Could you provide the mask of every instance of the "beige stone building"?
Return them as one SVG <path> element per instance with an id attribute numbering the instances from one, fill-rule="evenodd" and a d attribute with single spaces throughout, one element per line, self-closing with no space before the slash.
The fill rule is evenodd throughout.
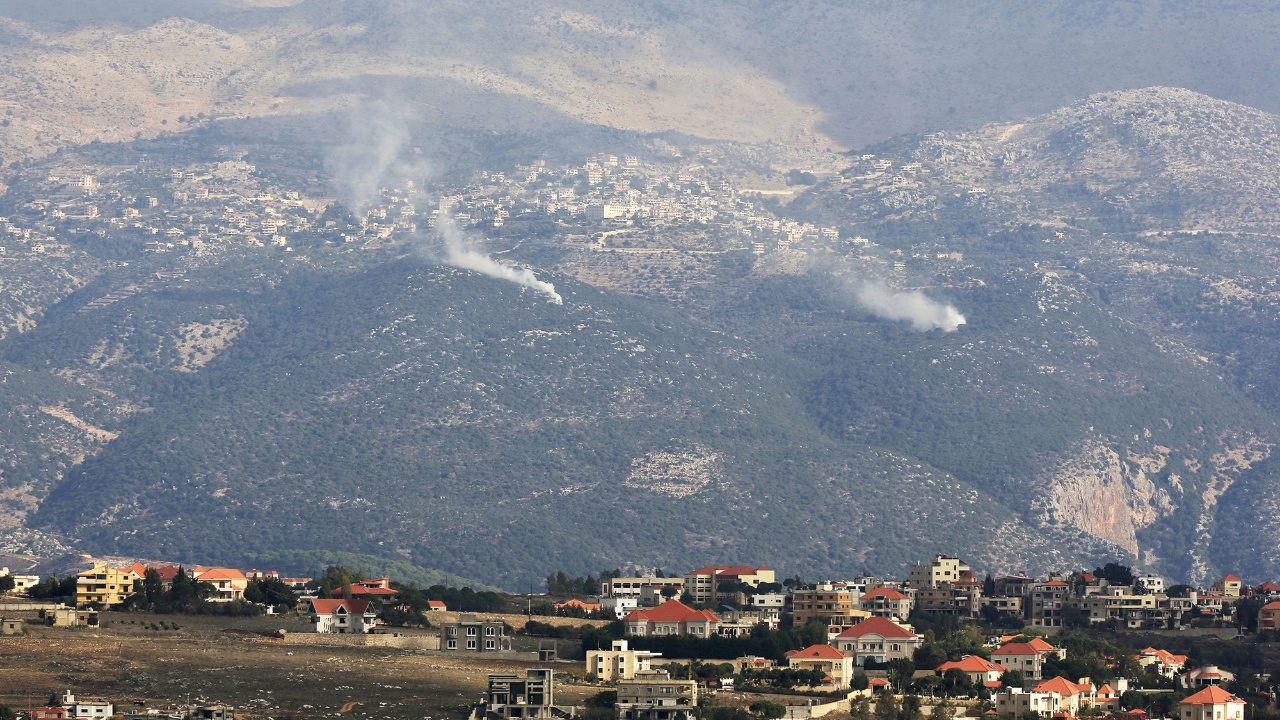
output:
<path id="1" fill-rule="evenodd" d="M 614 640 L 609 650 L 587 650 L 586 655 L 586 672 L 595 675 L 599 680 L 608 682 L 634 679 L 638 674 L 651 670 L 651 663 L 654 658 L 662 657 L 660 653 L 643 650 L 629 650 L 627 640 Z"/>

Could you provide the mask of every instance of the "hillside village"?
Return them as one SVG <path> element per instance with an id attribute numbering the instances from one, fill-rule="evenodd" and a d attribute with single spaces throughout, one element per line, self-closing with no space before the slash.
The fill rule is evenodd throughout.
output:
<path id="1" fill-rule="evenodd" d="M 219 147 L 213 160 L 170 166 L 158 158 L 114 164 L 101 157 L 74 157 L 50 164 L 48 172 L 27 171 L 14 181 L 27 198 L 0 222 L 10 241 L 6 253 L 47 253 L 62 238 L 95 234 L 126 246 L 138 242 L 149 252 L 193 251 L 206 253 L 237 247 L 276 247 L 293 252 L 295 243 L 325 243 L 370 249 L 427 235 L 445 215 L 461 226 L 499 238 L 518 232 L 546 235 L 544 223 L 556 223 L 572 232 L 566 243 L 593 250 L 634 249 L 631 242 L 609 240 L 610 232 L 635 226 L 649 229 L 702 227 L 715 233 L 710 242 L 704 233 L 684 234 L 692 244 L 667 250 L 715 252 L 744 248 L 760 254 L 771 248 L 828 244 L 841 240 L 839 229 L 778 218 L 762 204 L 763 197 L 795 195 L 785 187 L 755 190 L 739 186 L 751 151 L 733 146 L 707 146 L 686 151 L 662 143 L 663 154 L 645 158 L 599 151 L 575 165 L 553 165 L 544 160 L 515 165 L 511 171 L 483 170 L 468 176 L 423 182 L 408 176 L 351 201 L 354 212 L 344 209 L 318 177 L 301 173 L 262 173 L 243 148 Z M 792 173 L 809 184 L 817 181 L 811 173 Z M 584 245 L 580 237 L 595 238 Z"/>
<path id="2" fill-rule="evenodd" d="M 593 707 L 561 707 L 554 700 L 556 674 L 617 690 L 611 715 L 619 720 L 691 720 L 728 691 L 764 696 L 797 692 L 812 716 L 912 717 L 926 696 L 935 714 L 995 715 L 1002 718 L 1165 717 L 1199 720 L 1244 720 L 1247 696 L 1252 719 L 1269 713 L 1270 698 L 1256 696 L 1260 681 L 1249 668 L 1231 668 L 1149 645 L 1122 657 L 1117 647 L 1081 634 L 1089 630 L 1146 638 L 1152 633 L 1268 641 L 1280 636 L 1280 585 L 1269 581 L 1253 588 L 1229 574 L 1209 588 L 1167 586 L 1159 575 L 1134 575 L 1122 564 L 1035 579 L 1019 575 L 978 577 L 960 558 L 942 555 L 909 567 L 905 579 L 860 578 L 812 583 L 778 576 L 770 567 L 712 565 L 679 576 L 603 574 L 598 578 L 549 577 L 551 590 L 580 590 L 593 583 L 596 595 L 499 596 L 435 587 L 426 590 L 333 567 L 319 578 L 283 577 L 279 572 L 222 568 L 101 564 L 63 580 L 2 572 L 3 636 L 18 637 L 39 629 L 102 629 L 125 618 L 199 612 L 240 616 L 281 614 L 298 618 L 317 641 L 408 648 L 421 653 L 519 661 L 531 668 L 525 675 L 495 674 L 474 718 L 590 716 Z M 61 705 L 34 710 L 31 718 L 156 716 L 117 712 L 108 700 L 77 699 L 68 689 Z M 575 637 L 556 630 L 556 616 L 578 623 L 581 660 L 554 638 Z M 221 706 L 176 708 L 167 717 L 223 717 Z M 300 642 L 294 631 L 258 634 L 284 642 Z M 197 604 L 172 604 L 185 592 Z"/>

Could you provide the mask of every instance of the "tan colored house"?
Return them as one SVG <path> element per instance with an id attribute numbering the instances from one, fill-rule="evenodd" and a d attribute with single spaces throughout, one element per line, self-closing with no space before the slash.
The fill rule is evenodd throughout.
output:
<path id="1" fill-rule="evenodd" d="M 75 597 L 77 607 L 96 605 L 100 607 L 111 607 L 123 604 L 139 587 L 142 576 L 132 568 L 112 568 L 105 565 L 97 565 L 93 569 L 77 574 Z"/>
<path id="2" fill-rule="evenodd" d="M 1210 686 L 1180 701 L 1180 720 L 1243 720 L 1245 703 L 1241 698 L 1217 686 Z"/>
<path id="3" fill-rule="evenodd" d="M 991 660 L 1010 670 L 1020 671 L 1027 680 L 1040 680 L 1042 676 L 1042 667 L 1045 659 L 1049 657 L 1062 659 L 1066 653 L 1040 638 L 1032 638 L 1025 642 L 1007 642 L 992 653 Z"/>
<path id="4" fill-rule="evenodd" d="M 961 573 L 970 571 L 970 567 L 958 558 L 937 554 L 929 564 L 917 564 L 909 567 L 909 583 L 912 588 L 935 588 L 944 583 L 955 583 L 961 579 Z"/>
<path id="5" fill-rule="evenodd" d="M 638 673 L 634 679 L 620 681 L 617 687 L 616 714 L 617 720 L 691 720 L 698 701 L 697 680 L 673 680 L 665 670 L 648 670 Z"/>
<path id="6" fill-rule="evenodd" d="M 905 594 L 893 588 L 880 587 L 863 594 L 859 600 L 860 608 L 873 616 L 891 619 L 906 619 L 910 614 L 912 606 L 912 600 Z"/>
<path id="7" fill-rule="evenodd" d="M 214 587 L 215 591 L 207 600 L 211 602 L 228 602 L 244 599 L 244 592 L 248 584 L 248 578 L 239 569 L 223 568 L 212 568 L 193 575 L 196 581 L 208 583 Z"/>
<path id="8" fill-rule="evenodd" d="M 980 687 L 993 688 L 999 686 L 999 677 L 1008 669 L 999 664 L 975 655 L 969 655 L 958 661 L 948 661 L 937 667 L 935 671 L 937 675 L 945 675 L 948 670 L 956 669 L 965 673 L 974 684 Z"/>
<path id="9" fill-rule="evenodd" d="M 829 584 L 820 584 L 811 589 L 795 590 L 792 595 L 793 626 L 800 628 L 815 620 L 831 628 L 830 632 L 837 633 L 856 624 L 871 615 L 866 611 L 861 609 L 851 588 Z"/>
<path id="10" fill-rule="evenodd" d="M 721 620 L 714 614 L 706 610 L 696 610 L 676 600 L 671 600 L 655 608 L 631 611 L 624 619 L 627 635 L 644 637 L 655 636 L 688 635 L 705 638 L 716 635 Z"/>
<path id="11" fill-rule="evenodd" d="M 881 663 L 896 659 L 910 659 L 922 643 L 922 639 L 909 628 L 882 617 L 872 617 L 862 621 L 840 633 L 834 640 L 835 647 L 845 654 L 851 656 L 858 667 L 864 665 L 868 659 Z"/>
<path id="12" fill-rule="evenodd" d="M 1186 655 L 1176 655 L 1166 650 L 1149 647 L 1140 651 L 1136 659 L 1139 665 L 1146 669 L 1154 666 L 1157 673 L 1164 677 L 1172 679 L 1182 671 L 1188 659 Z"/>
<path id="13" fill-rule="evenodd" d="M 1263 605 L 1258 614 L 1257 629 L 1259 632 L 1268 631 L 1274 632 L 1280 629 L 1280 601 L 1274 601 Z"/>
<path id="14" fill-rule="evenodd" d="M 1091 682 L 1085 682 L 1075 683 L 1061 677 L 1055 677 L 1042 682 L 1034 688 L 1033 693 L 1050 693 L 1055 694 L 1060 698 L 1059 711 L 1067 713 L 1071 717 L 1078 717 L 1085 708 L 1096 705 L 1097 690 Z"/>
<path id="15" fill-rule="evenodd" d="M 854 672 L 853 658 L 830 645 L 813 645 L 801 650 L 792 650 L 785 653 L 789 668 L 793 670 L 815 670 L 823 673 L 824 684 L 838 690 L 849 689 Z"/>
<path id="16" fill-rule="evenodd" d="M 651 670 L 652 659 L 661 657 L 661 653 L 642 650 L 629 650 L 627 640 L 614 640 L 609 650 L 590 650 L 586 652 L 586 673 L 595 675 L 601 681 L 610 682 L 618 680 L 630 680 L 636 678 L 637 674 Z"/>
<path id="17" fill-rule="evenodd" d="M 695 603 L 706 604 L 712 603 L 722 594 L 719 588 L 720 584 L 726 582 L 742 583 L 756 588 L 763 584 L 771 584 L 776 582 L 774 569 L 766 567 L 738 566 L 708 566 L 685 574 L 683 590 L 689 594 Z"/>
<path id="18" fill-rule="evenodd" d="M 1213 588 L 1214 591 L 1220 593 L 1225 598 L 1240 598 L 1243 587 L 1243 580 L 1232 574 L 1228 574 L 1216 583 Z"/>

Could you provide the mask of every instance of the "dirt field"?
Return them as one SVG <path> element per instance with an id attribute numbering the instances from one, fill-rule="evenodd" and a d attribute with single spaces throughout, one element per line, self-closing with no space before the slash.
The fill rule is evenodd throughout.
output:
<path id="1" fill-rule="evenodd" d="M 155 706 L 193 701 L 230 704 L 245 718 L 462 718 L 469 704 L 482 698 L 489 672 L 520 672 L 536 663 L 495 661 L 385 648 L 286 645 L 266 638 L 229 633 L 224 629 L 302 631 L 306 626 L 297 618 L 192 618 L 175 616 L 104 614 L 104 628 L 67 630 L 29 626 L 26 637 L 0 637 L 0 702 L 17 709 L 43 705 L 52 692 L 69 688 L 81 695 L 107 697 L 124 710 L 138 703 Z M 557 683 L 557 704 L 576 704 L 599 689 Z M 582 663 L 557 663 L 553 665 L 559 676 L 583 675 Z M 150 630 L 150 623 L 178 623 L 180 630 Z"/>

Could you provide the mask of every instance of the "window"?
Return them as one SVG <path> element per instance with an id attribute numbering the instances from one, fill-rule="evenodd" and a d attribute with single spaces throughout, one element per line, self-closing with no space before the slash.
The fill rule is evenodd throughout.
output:
<path id="1" fill-rule="evenodd" d="M 486 650 L 495 650 L 495 640 L 486 640 L 485 647 Z"/>
<path id="2" fill-rule="evenodd" d="M 468 627 L 466 632 L 467 636 L 472 637 L 477 636 L 478 632 L 478 628 L 474 627 Z"/>
<path id="3" fill-rule="evenodd" d="M 495 635 L 496 628 L 491 626 L 485 628 L 485 635 L 490 637 Z"/>
<path id="4" fill-rule="evenodd" d="M 466 646 L 468 650 L 473 650 L 477 649 L 477 641 L 473 639 L 469 639 Z"/>
<path id="5" fill-rule="evenodd" d="M 458 627 L 449 627 L 447 630 L 447 635 L 451 637 L 456 637 L 458 633 Z"/>
<path id="6" fill-rule="evenodd" d="M 447 649 L 453 650 L 457 650 L 457 640 L 447 640 Z"/>

